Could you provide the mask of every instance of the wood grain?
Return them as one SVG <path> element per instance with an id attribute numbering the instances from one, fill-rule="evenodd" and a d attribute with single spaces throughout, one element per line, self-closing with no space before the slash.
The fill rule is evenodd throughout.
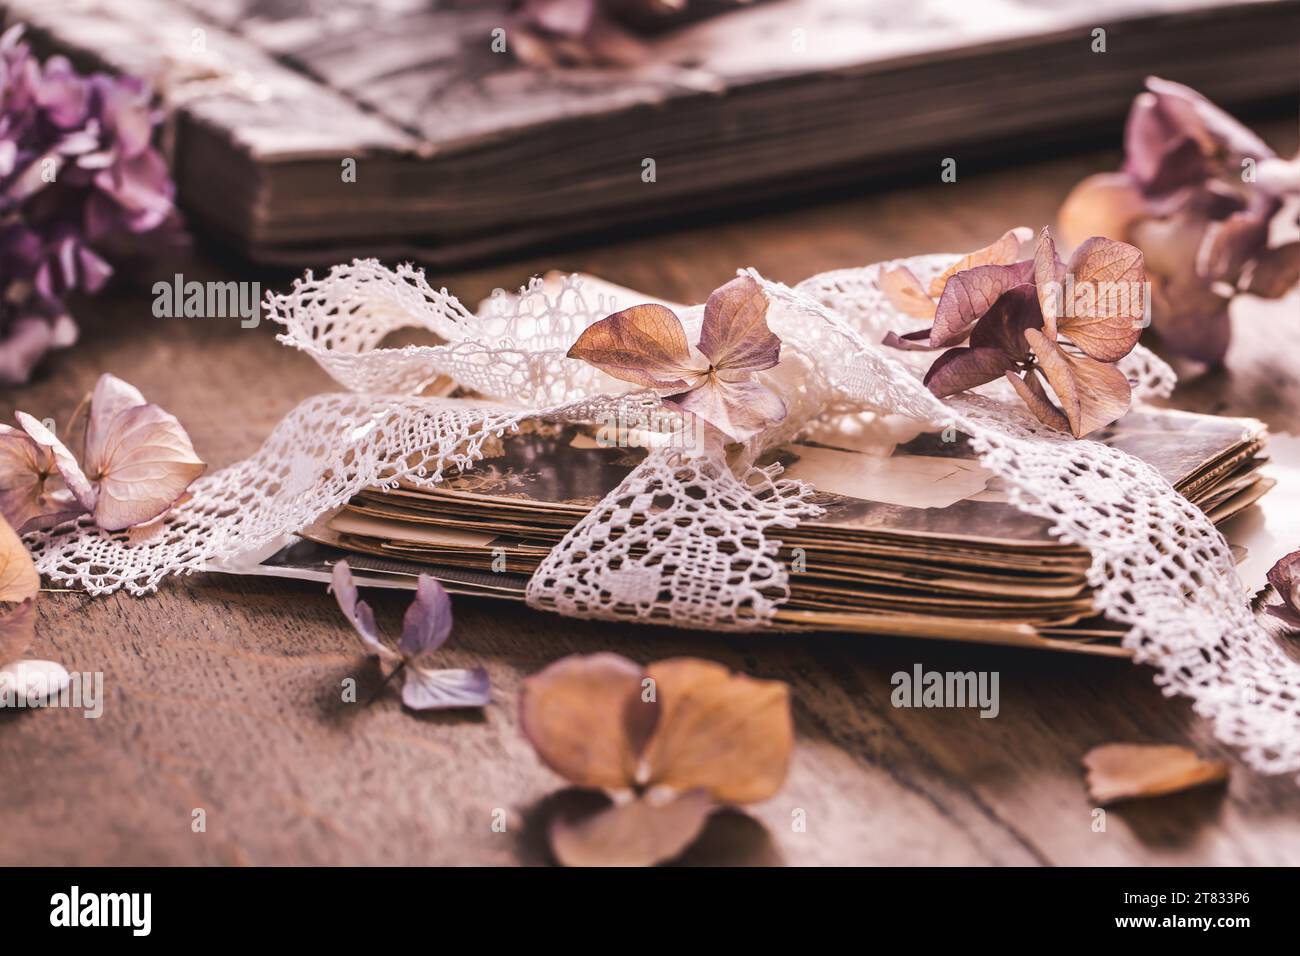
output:
<path id="1" fill-rule="evenodd" d="M 718 817 L 686 862 L 816 864 L 1285 864 L 1300 860 L 1300 791 L 1292 780 L 1262 778 L 1235 762 L 1229 786 L 1109 809 L 1104 832 L 1096 832 L 1079 760 L 1091 746 L 1113 740 L 1189 744 L 1205 755 L 1226 755 L 1184 701 L 1163 699 L 1146 669 L 1129 663 L 977 646 L 840 636 L 778 637 L 732 636 L 570 621 L 500 604 L 461 599 L 447 664 L 489 668 L 497 701 L 480 715 L 416 716 L 387 693 L 369 707 L 341 704 L 340 681 L 356 676 L 363 701 L 378 676 L 321 586 L 215 575 L 173 581 L 149 598 L 48 593 L 40 601 L 36 655 L 104 674 L 106 702 L 99 720 L 64 710 L 0 713 L 0 864 L 526 864 L 546 861 L 539 827 L 563 782 L 539 764 L 519 732 L 516 707 L 521 679 L 562 655 L 612 649 L 641 662 L 687 653 L 792 685 L 798 743 L 786 789 L 745 816 Z M 694 302 L 746 264 L 787 283 L 822 270 L 921 252 L 974 248 L 1013 224 L 1047 223 L 1072 182 L 1117 160 L 1109 151 L 835 201 L 433 278 L 470 300 L 552 266 L 589 271 L 648 292 Z M 0 400 L 5 421 L 14 408 L 65 417 L 102 370 L 122 375 L 185 421 L 201 454 L 218 467 L 252 451 L 285 411 L 330 384 L 308 358 L 277 345 L 269 327 L 245 330 L 232 320 L 154 319 L 147 287 L 82 304 L 83 342 L 49 362 L 37 382 Z M 1299 421 L 1294 314 L 1289 328 L 1239 324 L 1232 371 L 1194 379 L 1177 400 L 1198 408 L 1264 416 L 1274 428 L 1295 431 Z M 1002 712 L 984 720 L 973 710 L 906 710 L 890 706 L 890 675 L 920 662 L 926 669 L 998 671 Z M 207 254 L 184 266 L 186 277 L 288 283 Z M 370 594 L 383 624 L 396 627 L 406 596 Z M 1296 148 L 1292 123 L 1261 127 L 1278 148 Z M 191 832 L 193 809 L 206 810 L 207 832 Z M 493 832 L 496 810 L 506 813 L 507 832 Z M 806 833 L 791 827 L 796 809 L 806 814 Z"/>

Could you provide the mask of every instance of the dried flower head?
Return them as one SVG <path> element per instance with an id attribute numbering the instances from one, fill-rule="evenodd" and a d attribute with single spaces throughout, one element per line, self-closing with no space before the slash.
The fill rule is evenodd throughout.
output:
<path id="1" fill-rule="evenodd" d="M 47 350 L 73 345 L 78 331 L 63 302 L 70 292 L 96 293 L 134 246 L 133 238 L 146 237 L 157 248 L 180 239 L 180 220 L 173 203 L 174 189 L 163 157 L 150 143 L 157 120 L 147 87 L 135 78 L 79 74 L 65 58 L 55 56 L 40 65 L 22 39 L 22 26 L 14 26 L 0 36 L 0 385 L 22 384 Z"/>
<path id="2" fill-rule="evenodd" d="M 175 505 L 206 466 L 196 455 L 187 433 L 176 418 L 145 399 L 136 388 L 110 374 L 102 374 L 90 399 L 80 464 L 60 439 L 40 421 L 22 411 L 15 413 L 25 435 L 9 430 L 0 436 L 0 508 L 7 519 L 24 529 L 53 524 L 87 511 L 104 530 L 118 531 L 154 520 Z M 55 471 L 63 481 L 66 491 L 50 484 Z"/>
<path id="3" fill-rule="evenodd" d="M 427 575 L 419 575 L 415 597 L 404 616 L 402 635 L 394 647 L 384 642 L 379 635 L 371 608 L 360 600 L 347 562 L 339 561 L 333 567 L 331 588 L 341 609 L 371 654 L 378 657 L 387 682 L 399 672 L 403 674 L 402 702 L 408 707 L 417 710 L 481 707 L 491 702 L 489 677 L 485 669 L 441 669 L 430 666 L 431 657 L 444 645 L 451 633 L 453 619 L 450 598 L 440 583 Z"/>
<path id="4" fill-rule="evenodd" d="M 648 865 L 677 856 L 698 836 L 710 814 L 720 806 L 748 804 L 770 798 L 783 785 L 794 741 L 787 686 L 731 673 L 721 665 L 697 659 L 671 659 L 641 667 L 616 654 L 566 657 L 525 681 L 520 710 L 523 729 L 542 761 L 577 787 L 604 790 L 612 796 L 613 805 L 578 823 L 558 820 L 551 825 L 551 843 L 559 860 L 568 865 Z"/>
<path id="5" fill-rule="evenodd" d="M 1078 184 L 1060 209 L 1060 227 L 1066 243 L 1087 235 L 1103 235 L 1133 243 L 1143 251 L 1152 284 L 1152 324 L 1170 351 L 1210 363 L 1222 362 L 1230 340 L 1228 305 L 1239 291 L 1270 298 L 1280 297 L 1300 279 L 1300 241 L 1269 247 L 1269 225 L 1287 197 L 1300 196 L 1300 159 L 1285 162 L 1253 132 L 1191 88 L 1150 76 L 1145 91 L 1134 100 L 1125 129 L 1123 169 L 1119 172 L 1095 175 Z"/>
<path id="6" fill-rule="evenodd" d="M 1061 261 L 1048 228 L 1042 230 L 1032 259 L 1017 261 L 1019 245 L 1028 230 L 1010 230 L 997 242 L 962 259 L 932 283 L 927 293 L 908 270 L 894 270 L 882 276 L 882 287 L 900 310 L 917 317 L 925 314 L 922 302 L 937 293 L 931 328 L 904 336 L 887 335 L 885 345 L 912 350 L 945 348 L 923 379 L 932 392 L 941 398 L 1005 378 L 1041 422 L 1079 438 L 1122 417 L 1131 403 L 1131 388 L 1125 375 L 1113 364 L 1133 350 L 1144 326 L 1146 287 L 1142 253 L 1130 245 L 1094 236 L 1080 245 L 1067 264 Z"/>
<path id="7" fill-rule="evenodd" d="M 768 296 L 750 276 L 741 276 L 714 291 L 706 302 L 698 347 L 690 347 L 681 321 L 673 311 L 659 304 L 636 305 L 590 325 L 569 350 L 568 357 L 583 360 L 616 378 L 645 387 L 672 391 L 663 400 L 667 405 L 700 418 L 734 441 L 745 441 L 767 425 L 784 419 L 788 411 L 782 398 L 755 375 L 779 364 L 781 341 L 767 326 Z"/>

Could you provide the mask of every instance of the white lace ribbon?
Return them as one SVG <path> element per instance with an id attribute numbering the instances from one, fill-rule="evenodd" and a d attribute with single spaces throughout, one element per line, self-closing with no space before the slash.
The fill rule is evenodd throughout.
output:
<path id="1" fill-rule="evenodd" d="M 922 387 L 917 370 L 926 357 L 877 347 L 884 332 L 918 326 L 892 309 L 877 284 L 880 264 L 815 276 L 793 289 L 760 278 L 772 301 L 768 322 L 783 342 L 782 363 L 770 373 L 791 408 L 788 420 L 751 440 L 737 460 L 665 450 L 653 452 L 552 550 L 528 584 L 528 603 L 568 615 L 613 620 L 643 620 L 710 629 L 749 630 L 765 627 L 790 591 L 776 533 L 816 514 L 808 487 L 753 464 L 760 454 L 810 426 L 866 415 L 900 415 L 967 433 L 984 466 L 1007 481 L 1016 507 L 1051 521 L 1054 534 L 1091 552 L 1090 580 L 1099 612 L 1131 628 L 1124 640 L 1167 692 L 1189 696 L 1220 739 L 1239 747 L 1249 765 L 1266 772 L 1300 772 L 1300 668 L 1259 628 L 1246 603 L 1227 545 L 1210 521 L 1143 461 L 1096 442 L 1071 439 L 1040 425 L 1000 383 L 944 402 Z M 111 535 L 82 522 L 30 537 L 39 569 L 52 579 L 100 593 L 124 587 L 136 594 L 153 590 L 167 574 L 189 573 L 267 548 L 367 487 L 404 481 L 427 487 L 482 458 L 484 441 L 506 435 L 524 421 L 629 421 L 658 403 L 652 392 L 619 393 L 620 384 L 564 353 L 585 327 L 611 311 L 611 302 L 571 279 L 550 288 L 537 279 L 517 295 L 501 295 L 475 313 L 408 266 L 391 272 L 373 261 L 359 261 L 295 283 L 289 294 L 269 297 L 268 312 L 286 328 L 280 340 L 313 356 L 348 392 L 309 398 L 287 416 L 253 457 L 196 481 L 190 498 L 153 528 Z M 1122 363 L 1139 399 L 1169 392 L 1175 379 L 1166 365 L 1140 347 Z M 382 337 L 403 326 L 423 327 L 446 340 L 446 345 L 382 349 Z M 487 398 L 478 403 L 414 395 L 440 374 Z M 924 284 L 955 259 L 949 255 L 906 260 Z M 681 314 L 690 334 L 698 331 L 700 308 Z"/>

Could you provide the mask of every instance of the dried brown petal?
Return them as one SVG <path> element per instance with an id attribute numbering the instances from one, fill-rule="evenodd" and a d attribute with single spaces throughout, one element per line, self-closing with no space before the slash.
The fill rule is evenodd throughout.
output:
<path id="1" fill-rule="evenodd" d="M 29 553 L 12 527 L 0 517 L 0 602 L 18 605 L 0 610 L 0 664 L 4 664 L 20 656 L 32 642 L 34 619 L 34 602 L 39 590 L 40 581 Z"/>
<path id="2" fill-rule="evenodd" d="M 1144 326 L 1146 277 L 1142 252 L 1132 245 L 1100 237 L 1091 237 L 1081 244 L 1071 257 L 1067 272 L 1073 276 L 1073 303 L 1064 303 L 1066 312 L 1057 319 L 1058 331 L 1091 357 L 1103 362 L 1114 362 L 1128 354 L 1136 344 Z"/>
<path id="3" fill-rule="evenodd" d="M 695 791 L 658 803 L 644 797 L 615 805 L 575 822 L 558 817 L 550 825 L 551 847 L 559 862 L 566 866 L 649 866 L 678 857 L 699 835 L 716 806 L 705 792 Z"/>
<path id="4" fill-rule="evenodd" d="M 616 654 L 603 653 L 587 656 L 570 656 L 554 663 L 524 682 L 520 705 L 521 727 L 541 758 L 551 769 L 578 786 L 616 790 L 632 787 L 642 748 L 659 713 L 656 704 L 642 700 L 643 671 L 638 665 Z"/>
<path id="5" fill-rule="evenodd" d="M 907 316 L 918 318 L 933 319 L 936 303 L 927 293 L 917 277 L 906 266 L 893 269 L 882 270 L 879 280 L 880 287 L 894 307 Z"/>
<path id="6" fill-rule="evenodd" d="M 568 357 L 583 360 L 616 378 L 646 387 L 682 389 L 690 387 L 697 375 L 706 370 L 692 360 L 684 329 L 676 314 L 664 306 L 647 302 L 615 313 L 589 326 L 569 350 Z"/>
<path id="7" fill-rule="evenodd" d="M 35 598 L 39 590 L 39 578 L 29 553 L 17 534 L 7 521 L 0 519 L 0 602 L 19 602 Z"/>
<path id="8" fill-rule="evenodd" d="M 1083 355 L 1073 355 L 1047 339 L 1038 330 L 1030 329 L 1024 332 L 1044 376 L 1055 395 L 1069 423 L 1069 431 L 1078 439 L 1116 420 L 1128 411 L 1131 400 L 1131 388 L 1125 376 L 1116 366 L 1100 362 Z"/>
<path id="9" fill-rule="evenodd" d="M 716 369 L 732 371 L 760 371 L 775 366 L 779 361 L 781 341 L 767 325 L 768 297 L 751 276 L 739 276 L 713 292 L 706 303 L 698 347 Z"/>
<path id="10" fill-rule="evenodd" d="M 645 673 L 654 680 L 660 707 L 660 721 L 644 753 L 648 773 L 643 782 L 685 792 L 703 788 L 719 803 L 744 804 L 766 799 L 778 791 L 785 779 L 793 746 L 793 729 L 787 685 L 731 673 L 722 665 L 695 659 L 670 659 L 650 665 Z"/>
<path id="11" fill-rule="evenodd" d="M 1085 755 L 1083 763 L 1087 771 L 1090 796 L 1102 804 L 1128 798 L 1156 796 L 1176 792 L 1228 779 L 1229 767 L 1224 761 L 1204 761 L 1188 748 L 1170 745 L 1105 744 L 1094 748 Z"/>
<path id="12" fill-rule="evenodd" d="M 929 287 L 929 295 L 936 298 L 943 293 L 947 281 L 955 274 L 983 265 L 1006 265 L 1016 262 L 1019 257 L 1020 246 L 1034 236 L 1033 230 L 1026 227 L 1016 227 L 1008 231 L 991 244 L 975 251 L 962 258 L 932 280 Z"/>

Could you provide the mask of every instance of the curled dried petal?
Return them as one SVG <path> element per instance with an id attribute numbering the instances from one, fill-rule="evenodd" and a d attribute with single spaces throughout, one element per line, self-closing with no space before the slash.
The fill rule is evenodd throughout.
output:
<path id="1" fill-rule="evenodd" d="M 994 381 L 1016 368 L 1016 362 L 1001 349 L 988 347 L 970 347 L 964 346 L 948 350 L 935 361 L 924 378 L 924 383 L 935 396 L 942 398 Z"/>
<path id="2" fill-rule="evenodd" d="M 972 328 L 1005 292 L 1028 281 L 1032 275 L 1032 260 L 1015 266 L 985 265 L 958 272 L 946 283 L 936 308 L 935 319 L 930 335 L 930 345 L 937 348 L 958 344 L 969 335 Z"/>
<path id="3" fill-rule="evenodd" d="M 99 470 L 105 455 L 105 433 L 109 424 L 121 413 L 131 408 L 147 404 L 143 394 L 133 386 L 111 374 L 105 373 L 98 380 L 91 397 L 90 414 L 87 421 L 83 455 L 87 470 L 93 473 Z"/>
<path id="4" fill-rule="evenodd" d="M 1271 615 L 1282 621 L 1291 627 L 1300 629 L 1300 550 L 1281 558 L 1268 572 L 1267 580 L 1281 600 L 1281 605 L 1269 605 L 1264 609 Z"/>
<path id="5" fill-rule="evenodd" d="M 1048 227 L 1042 227 L 1033 260 L 1034 283 L 1041 314 L 1044 334 L 1053 341 L 1057 336 L 1057 320 L 1062 311 L 1063 300 L 1062 285 L 1066 267 L 1058 256 L 1055 244 Z"/>
<path id="6" fill-rule="evenodd" d="M 47 520 L 62 519 L 73 510 L 71 503 L 63 501 L 48 485 L 56 470 L 52 453 L 23 432 L 6 426 L 0 426 L 0 514 L 20 533 Z"/>
<path id="7" fill-rule="evenodd" d="M 1188 748 L 1177 746 L 1122 744 L 1106 744 L 1094 748 L 1085 755 L 1083 762 L 1086 769 L 1090 794 L 1101 804 L 1128 798 L 1158 796 L 1226 780 L 1229 767 L 1224 761 L 1205 761 Z"/>
<path id="8" fill-rule="evenodd" d="M 1005 377 L 1033 413 L 1041 422 L 1058 431 L 1066 432 L 1070 430 L 1069 422 L 1064 414 L 1053 404 L 1044 387 L 1036 369 L 1030 369 L 1021 377 L 1012 372 L 1007 372 Z"/>
<path id="9" fill-rule="evenodd" d="M 347 561 L 336 561 L 332 569 L 330 590 L 334 593 L 336 601 L 346 617 L 371 653 L 390 663 L 398 662 L 402 657 L 382 642 L 377 630 L 372 610 L 366 602 L 360 600 Z"/>
<path id="10" fill-rule="evenodd" d="M 403 680 L 402 701 L 408 707 L 415 710 L 450 709 L 485 706 L 491 702 L 490 678 L 484 668 L 464 669 L 435 669 L 408 664 Z"/>
<path id="11" fill-rule="evenodd" d="M 18 411 L 15 416 L 23 430 L 39 445 L 50 453 L 58 471 L 68 488 L 82 508 L 89 511 L 94 509 L 98 496 L 98 489 L 92 485 L 72 454 L 53 432 L 46 428 L 43 423 L 24 412 Z"/>

